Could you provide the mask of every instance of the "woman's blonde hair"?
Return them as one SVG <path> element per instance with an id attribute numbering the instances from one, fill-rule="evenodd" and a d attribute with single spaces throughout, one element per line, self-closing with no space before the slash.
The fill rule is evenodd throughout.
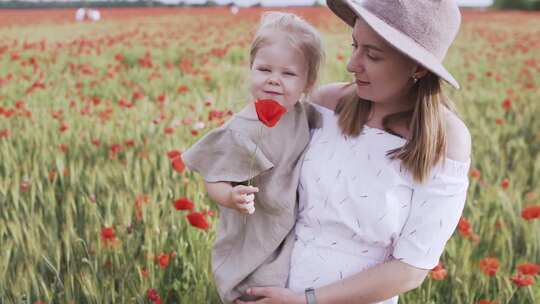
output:
<path id="1" fill-rule="evenodd" d="M 292 46 L 300 51 L 306 60 L 307 68 L 307 93 L 311 92 L 316 83 L 320 67 L 324 57 L 321 40 L 318 31 L 310 24 L 295 14 L 279 12 L 268 12 L 262 15 L 260 25 L 252 42 L 250 50 L 250 67 L 252 66 L 256 55 L 259 49 L 265 45 L 271 43 L 276 33 L 282 34 Z"/>
<path id="2" fill-rule="evenodd" d="M 447 108 L 455 112 L 455 108 L 451 100 L 442 94 L 442 80 L 435 74 L 429 72 L 412 87 L 409 97 L 413 102 L 412 108 L 407 111 L 390 114 L 383 118 L 383 129 L 392 134 L 399 136 L 392 128 L 398 123 L 405 123 L 410 131 L 410 136 L 402 147 L 387 152 L 387 156 L 393 159 L 399 159 L 404 167 L 411 173 L 415 181 L 424 182 L 435 165 L 445 159 L 447 140 L 443 109 Z M 361 99 L 354 92 L 340 99 L 335 110 L 342 133 L 346 136 L 358 136 L 368 120 L 372 107 L 372 101 Z"/>

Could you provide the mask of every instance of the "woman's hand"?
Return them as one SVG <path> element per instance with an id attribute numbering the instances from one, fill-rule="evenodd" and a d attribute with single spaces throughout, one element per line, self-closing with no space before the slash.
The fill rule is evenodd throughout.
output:
<path id="1" fill-rule="evenodd" d="M 254 193 L 257 193 L 259 189 L 257 187 L 249 186 L 239 185 L 232 188 L 229 195 L 229 200 L 234 210 L 235 208 L 239 213 L 249 214 L 253 214 L 255 210 L 254 203 Z"/>
<path id="2" fill-rule="evenodd" d="M 288 289 L 284 288 L 270 287 L 255 287 L 247 289 L 247 293 L 248 295 L 265 297 L 263 299 L 256 301 L 245 301 L 237 300 L 234 304 L 305 304 L 305 296 L 302 294 L 297 294 Z"/>

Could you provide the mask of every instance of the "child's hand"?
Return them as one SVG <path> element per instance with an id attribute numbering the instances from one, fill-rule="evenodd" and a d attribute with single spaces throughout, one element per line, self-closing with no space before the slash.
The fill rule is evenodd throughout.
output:
<path id="1" fill-rule="evenodd" d="M 254 193 L 256 193 L 260 190 L 256 187 L 250 186 L 239 185 L 234 187 L 233 187 L 230 193 L 230 202 L 232 202 L 232 208 L 237 210 L 238 212 L 246 214 L 253 214 L 255 210 L 254 203 L 254 197 L 255 197 Z"/>

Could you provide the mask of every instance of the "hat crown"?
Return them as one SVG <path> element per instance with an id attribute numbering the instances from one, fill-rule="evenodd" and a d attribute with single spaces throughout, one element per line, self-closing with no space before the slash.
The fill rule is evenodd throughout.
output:
<path id="1" fill-rule="evenodd" d="M 461 15 L 458 7 L 455 1 L 451 0 L 351 0 L 374 15 L 413 40 L 440 60 L 443 60 L 451 44 L 458 33 L 461 20 Z"/>

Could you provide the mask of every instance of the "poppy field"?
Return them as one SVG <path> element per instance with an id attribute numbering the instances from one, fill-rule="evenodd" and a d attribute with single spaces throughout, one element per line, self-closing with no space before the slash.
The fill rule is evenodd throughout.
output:
<path id="1" fill-rule="evenodd" d="M 227 8 L 101 9 L 101 22 L 74 22 L 74 10 L 0 10 L 0 303 L 219 303 L 210 272 L 210 252 L 217 222 L 217 208 L 206 195 L 201 177 L 185 168 L 180 154 L 208 131 L 224 122 L 248 100 L 246 83 L 250 40 L 263 9 L 252 8 L 233 13 Z M 473 149 L 469 191 L 464 214 L 437 267 L 431 271 L 421 287 L 402 296 L 399 303 L 411 304 L 422 303 L 505 304 L 540 303 L 540 84 L 540 13 L 481 11 L 464 11 L 461 31 L 445 62 L 463 87 L 459 92 L 446 88 L 472 135 Z M 351 50 L 350 31 L 324 7 L 288 9 L 306 18 L 321 31 L 327 57 L 321 73 L 321 83 L 352 80 L 345 68 Z"/>

